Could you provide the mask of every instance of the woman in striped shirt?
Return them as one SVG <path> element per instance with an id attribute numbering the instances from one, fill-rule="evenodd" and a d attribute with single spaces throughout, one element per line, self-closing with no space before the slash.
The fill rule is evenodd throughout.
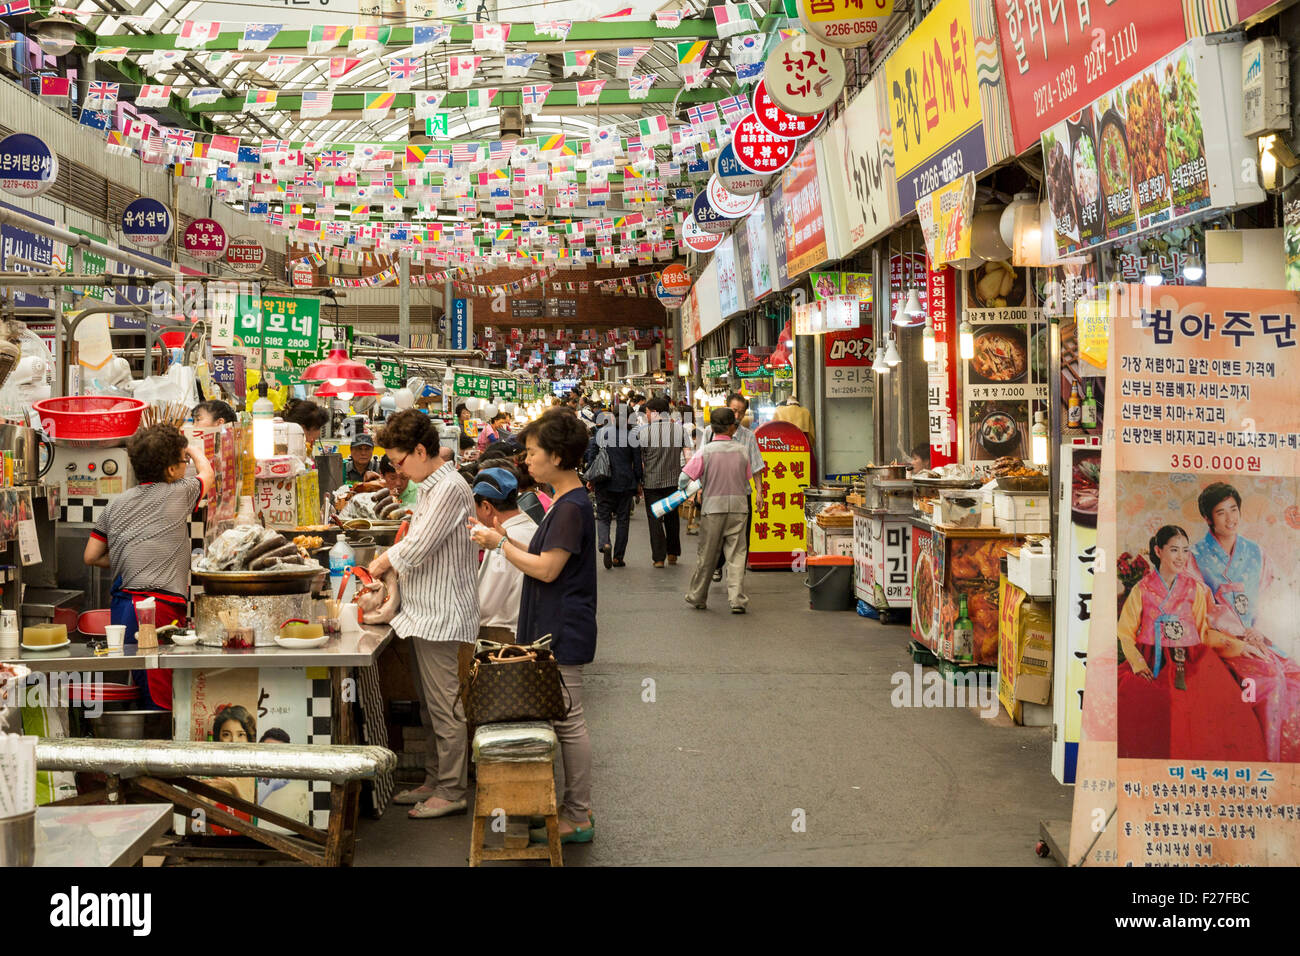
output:
<path id="1" fill-rule="evenodd" d="M 409 534 L 370 563 L 368 570 L 376 578 L 392 569 L 399 575 L 401 606 L 391 625 L 401 638 L 410 638 L 422 701 L 421 718 L 429 734 L 423 786 L 396 795 L 395 802 L 413 805 L 410 818 L 432 818 L 467 811 L 467 745 L 465 720 L 455 714 L 455 705 L 459 689 L 459 661 L 462 650 L 471 651 L 479 628 L 476 552 L 466 527 L 476 508 L 471 489 L 452 464 L 440 458 L 438 429 L 426 414 L 412 409 L 393 414 L 377 436 L 395 470 L 420 487 Z"/>

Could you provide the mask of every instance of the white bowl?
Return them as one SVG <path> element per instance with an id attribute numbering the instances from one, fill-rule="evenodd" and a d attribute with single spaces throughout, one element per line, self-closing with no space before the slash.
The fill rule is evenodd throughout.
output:
<path id="1" fill-rule="evenodd" d="M 328 642 L 330 635 L 324 635 L 318 638 L 309 639 L 291 638 L 287 638 L 276 635 L 275 640 L 276 644 L 287 649 L 309 649 L 321 647 Z"/>
<path id="2" fill-rule="evenodd" d="M 198 643 L 199 639 L 198 634 L 191 632 L 173 632 L 170 638 L 172 644 L 179 646 L 191 646 Z"/>

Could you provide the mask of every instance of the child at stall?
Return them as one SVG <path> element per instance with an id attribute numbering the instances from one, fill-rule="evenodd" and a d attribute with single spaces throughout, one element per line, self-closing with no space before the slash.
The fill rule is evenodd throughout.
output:
<path id="1" fill-rule="evenodd" d="M 156 600 L 156 625 L 185 624 L 191 553 L 188 521 L 213 484 L 214 470 L 204 455 L 192 448 L 180 430 L 171 424 L 156 424 L 134 435 L 126 449 L 139 484 L 114 498 L 103 510 L 82 556 L 88 566 L 108 568 L 112 571 L 111 623 L 126 627 L 126 644 L 134 644 L 137 627 L 135 604 L 151 597 Z M 133 673 L 134 682 L 146 692 L 146 706 L 171 710 L 171 674 L 168 669 Z M 195 465 L 196 477 L 184 477 L 190 461 Z"/>

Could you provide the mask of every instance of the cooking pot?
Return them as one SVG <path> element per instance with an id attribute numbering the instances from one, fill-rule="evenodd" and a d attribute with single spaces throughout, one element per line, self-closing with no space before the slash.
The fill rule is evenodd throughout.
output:
<path id="1" fill-rule="evenodd" d="M 0 448 L 12 451 L 14 462 L 14 473 L 13 480 L 15 485 L 33 485 L 38 483 L 49 470 L 53 462 L 54 447 L 52 443 L 39 432 L 32 428 L 20 425 L 4 424 L 0 426 Z M 41 448 L 45 450 L 45 463 L 41 464 Z"/>

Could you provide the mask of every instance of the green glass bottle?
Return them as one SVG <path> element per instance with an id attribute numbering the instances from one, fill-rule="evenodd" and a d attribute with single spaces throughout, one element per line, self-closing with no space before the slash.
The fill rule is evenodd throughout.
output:
<path id="1" fill-rule="evenodd" d="M 953 626 L 953 651 L 955 660 L 961 662 L 971 662 L 973 658 L 974 625 L 968 615 L 967 600 L 966 594 L 961 594 L 959 600 L 960 613 Z"/>

